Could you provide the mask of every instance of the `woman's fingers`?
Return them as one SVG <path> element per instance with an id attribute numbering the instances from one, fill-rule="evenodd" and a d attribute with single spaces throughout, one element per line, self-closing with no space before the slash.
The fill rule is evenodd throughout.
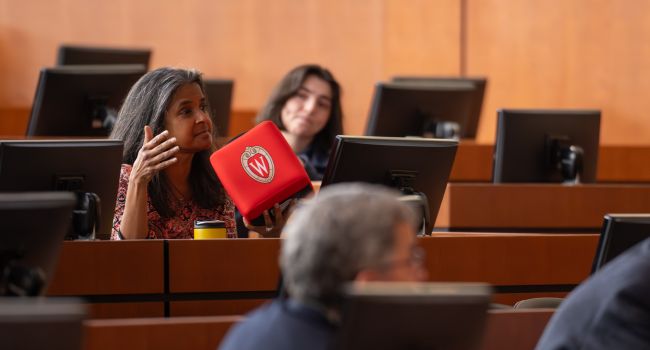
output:
<path id="1" fill-rule="evenodd" d="M 153 137 L 153 131 L 149 125 L 145 125 L 144 128 L 144 140 L 143 145 L 150 141 Z"/>
<path id="2" fill-rule="evenodd" d="M 152 138 L 147 141 L 145 136 L 145 141 L 142 148 L 144 150 L 151 150 L 155 148 L 160 144 L 164 144 L 165 141 L 169 139 L 169 133 L 166 129 L 164 131 Z"/>
<path id="3" fill-rule="evenodd" d="M 268 211 L 269 210 L 265 210 L 263 213 L 264 220 L 265 224 L 265 227 L 267 231 L 271 230 L 274 226 L 273 220 L 272 220 Z"/>
<path id="4" fill-rule="evenodd" d="M 163 142 L 149 149 L 145 149 L 141 150 L 142 158 L 147 161 L 160 161 L 165 159 L 169 157 L 162 158 L 158 157 L 160 155 L 179 147 L 176 144 L 176 137 L 171 137 Z M 174 151 L 171 153 L 175 153 L 178 151 Z"/>
<path id="5" fill-rule="evenodd" d="M 178 158 L 174 157 L 158 163 L 156 165 L 152 166 L 152 170 L 155 172 L 158 172 L 164 169 L 173 164 L 178 160 L 176 159 Z"/>
<path id="6" fill-rule="evenodd" d="M 173 146 L 173 147 L 156 155 L 149 159 L 150 164 L 157 164 L 162 162 L 171 158 L 177 153 L 179 152 L 180 148 L 179 146 Z"/>
<path id="7" fill-rule="evenodd" d="M 273 209 L 274 213 L 275 221 L 274 225 L 278 225 L 278 223 L 283 223 L 284 221 L 282 210 L 282 209 L 278 203 L 274 204 Z"/>
<path id="8" fill-rule="evenodd" d="M 145 125 L 144 130 L 144 140 L 143 145 L 140 150 L 133 165 L 132 176 L 136 179 L 140 179 L 148 182 L 153 175 L 175 163 L 177 159 L 174 155 L 179 152 L 180 148 L 176 144 L 176 138 L 169 135 L 169 131 L 165 130 L 154 137 L 151 127 Z"/>
<path id="9" fill-rule="evenodd" d="M 176 137 L 167 138 L 169 133 L 165 130 L 164 132 L 155 137 L 144 145 L 140 152 L 143 160 L 144 161 L 153 165 L 167 159 L 180 150 L 179 146 L 176 145 Z"/>

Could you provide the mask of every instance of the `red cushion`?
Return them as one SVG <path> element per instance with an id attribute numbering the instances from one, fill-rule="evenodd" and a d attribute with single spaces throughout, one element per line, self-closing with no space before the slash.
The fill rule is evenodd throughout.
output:
<path id="1" fill-rule="evenodd" d="M 311 184 L 310 180 L 303 166 L 276 126 L 270 120 L 261 123 L 238 138 L 229 143 L 211 155 L 210 161 L 223 186 L 243 216 L 249 221 L 261 215 L 263 211 L 269 209 L 276 203 L 280 203 Z"/>

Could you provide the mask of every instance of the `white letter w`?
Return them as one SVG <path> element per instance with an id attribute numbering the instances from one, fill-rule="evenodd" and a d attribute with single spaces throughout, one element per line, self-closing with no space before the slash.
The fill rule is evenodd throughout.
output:
<path id="1" fill-rule="evenodd" d="M 269 175 L 267 167 L 263 160 L 259 159 L 261 158 L 257 158 L 252 161 L 251 163 L 250 161 L 249 166 L 255 169 L 257 173 L 265 177 Z"/>

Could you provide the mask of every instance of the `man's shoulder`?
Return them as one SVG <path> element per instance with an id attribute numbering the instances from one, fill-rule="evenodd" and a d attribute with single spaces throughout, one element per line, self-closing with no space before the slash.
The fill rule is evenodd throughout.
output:
<path id="1" fill-rule="evenodd" d="M 650 298 L 650 278 L 646 278 L 650 273 L 650 239 L 647 239 L 607 265 L 595 275 L 576 288 L 561 305 L 551 320 L 540 340 L 536 350 L 556 349 L 587 348 L 593 349 L 630 348 L 646 347 L 650 346 Z"/>
<path id="2" fill-rule="evenodd" d="M 224 350 L 237 349 L 241 350 L 252 349 L 301 349 L 307 344 L 309 348 L 317 349 L 326 347 L 331 339 L 332 329 L 316 317 L 312 317 L 309 311 L 290 306 L 284 301 L 276 300 L 264 305 L 246 316 L 245 320 L 233 327 L 224 340 L 220 349 Z"/>

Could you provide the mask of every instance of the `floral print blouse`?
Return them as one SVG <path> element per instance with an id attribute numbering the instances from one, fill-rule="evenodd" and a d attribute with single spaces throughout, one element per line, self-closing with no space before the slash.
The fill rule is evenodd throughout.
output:
<path id="1" fill-rule="evenodd" d="M 170 204 L 173 210 L 178 214 L 170 218 L 161 217 L 151 203 L 150 198 L 148 200 L 148 208 L 147 212 L 148 220 L 148 232 L 146 238 L 155 239 L 193 239 L 194 220 L 221 220 L 225 222 L 228 238 L 236 238 L 236 232 L 234 218 L 234 206 L 230 198 L 226 197 L 226 201 L 218 207 L 208 209 L 199 207 L 198 204 L 190 200 L 173 199 L 174 202 Z M 119 183 L 118 192 L 111 236 L 112 241 L 121 239 L 119 235 L 121 222 L 124 211 L 129 178 L 132 169 L 131 165 L 123 164 L 121 168 Z"/>

